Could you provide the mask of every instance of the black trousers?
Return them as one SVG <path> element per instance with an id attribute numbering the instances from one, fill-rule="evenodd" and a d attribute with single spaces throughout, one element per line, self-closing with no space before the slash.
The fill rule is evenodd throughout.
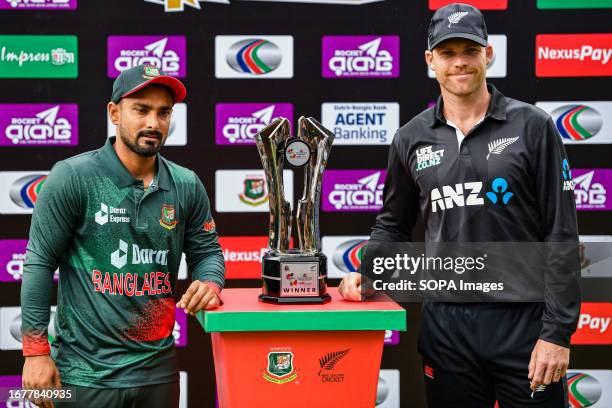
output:
<path id="1" fill-rule="evenodd" d="M 423 302 L 422 320 L 418 343 L 419 351 L 422 356 L 427 400 L 430 408 L 460 407 L 465 408 L 492 408 L 497 400 L 500 408 L 520 408 L 527 407 L 550 408 L 564 408 L 568 406 L 566 378 L 532 394 L 528 377 L 528 369 L 531 353 L 540 333 L 543 304 L 538 303 L 458 304 Z"/>
<path id="2" fill-rule="evenodd" d="M 76 402 L 55 402 L 55 408 L 168 408 L 178 408 L 180 388 L 179 381 L 176 382 L 132 388 L 109 388 L 109 389 L 85 387 L 66 384 L 62 385 L 76 388 L 75 389 Z"/>

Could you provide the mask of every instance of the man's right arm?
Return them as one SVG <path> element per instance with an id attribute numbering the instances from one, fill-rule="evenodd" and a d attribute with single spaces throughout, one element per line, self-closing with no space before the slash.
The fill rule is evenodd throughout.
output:
<path id="1" fill-rule="evenodd" d="M 74 172 L 68 164 L 61 162 L 54 166 L 43 186 L 35 206 L 33 214 L 22 280 L 21 293 L 23 354 L 26 358 L 24 369 L 24 385 L 35 386 L 49 386 L 53 384 L 38 384 L 40 376 L 45 377 L 49 371 L 40 368 L 39 363 L 49 368 L 50 359 L 42 357 L 50 354 L 47 329 L 49 323 L 53 286 L 53 275 L 66 251 L 81 212 L 80 197 L 77 186 L 78 181 Z"/>
<path id="2" fill-rule="evenodd" d="M 408 150 L 402 142 L 398 130 L 389 151 L 387 172 L 383 192 L 383 206 L 377 217 L 376 222 L 372 229 L 370 241 L 398 242 L 410 242 L 412 237 L 412 229 L 414 228 L 419 210 L 419 191 L 407 167 L 408 159 Z"/>
<path id="3" fill-rule="evenodd" d="M 419 211 L 419 191 L 407 167 L 408 159 L 408 151 L 401 141 L 398 131 L 389 150 L 387 171 L 383 193 L 383 206 L 377 217 L 376 222 L 372 229 L 370 241 L 377 241 L 401 243 L 412 241 L 412 233 Z M 340 283 L 339 290 L 344 299 L 354 301 L 359 301 L 363 299 L 361 285 L 362 281 L 360 273 L 348 273 Z"/>

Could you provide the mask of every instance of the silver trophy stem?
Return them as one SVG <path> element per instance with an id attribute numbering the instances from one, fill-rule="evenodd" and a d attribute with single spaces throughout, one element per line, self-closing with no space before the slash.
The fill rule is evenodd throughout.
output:
<path id="1" fill-rule="evenodd" d="M 291 133 L 289 121 L 283 118 L 277 118 L 255 136 L 256 143 L 265 173 L 266 181 L 268 185 L 270 214 L 270 228 L 268 246 L 271 253 L 280 254 L 288 252 L 291 233 L 292 217 L 290 203 L 285 200 L 283 181 L 283 170 L 284 154 L 278 151 L 284 147 L 285 140 L 290 137 Z"/>
<path id="2" fill-rule="evenodd" d="M 303 194 L 297 205 L 297 223 L 299 247 L 304 253 L 313 254 L 320 252 L 319 207 L 323 171 L 326 166 L 334 137 L 334 134 L 322 126 L 319 122 L 312 118 L 300 117 L 298 121 L 298 138 L 307 144 L 311 151 L 310 158 L 304 169 L 304 185 Z"/>

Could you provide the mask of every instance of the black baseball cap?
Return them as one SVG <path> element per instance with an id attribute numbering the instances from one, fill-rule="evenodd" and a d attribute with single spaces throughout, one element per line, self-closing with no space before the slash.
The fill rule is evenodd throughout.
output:
<path id="1" fill-rule="evenodd" d="M 173 100 L 175 104 L 185 99 L 186 95 L 186 88 L 180 80 L 165 74 L 156 67 L 151 65 L 139 65 L 123 71 L 116 79 L 113 85 L 111 101 L 115 103 L 119 102 L 121 98 L 128 96 L 138 91 L 151 84 L 157 84 L 165 86 L 170 90 L 173 95 Z"/>
<path id="2" fill-rule="evenodd" d="M 470 5 L 461 3 L 454 3 L 438 9 L 434 14 L 430 22 L 428 33 L 428 50 L 432 50 L 443 41 L 454 38 L 462 38 L 474 41 L 482 46 L 487 46 L 488 42 L 488 37 L 486 25 L 483 15 L 480 10 Z"/>

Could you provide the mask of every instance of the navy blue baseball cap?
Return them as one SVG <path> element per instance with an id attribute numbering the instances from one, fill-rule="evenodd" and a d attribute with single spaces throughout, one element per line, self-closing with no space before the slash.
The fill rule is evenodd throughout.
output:
<path id="1" fill-rule="evenodd" d="M 488 36 L 487 29 L 484 17 L 480 10 L 470 5 L 461 3 L 454 3 L 438 9 L 434 14 L 430 22 L 428 33 L 428 50 L 432 50 L 443 41 L 455 38 L 463 38 L 473 41 L 482 46 L 487 46 L 488 42 Z"/>

